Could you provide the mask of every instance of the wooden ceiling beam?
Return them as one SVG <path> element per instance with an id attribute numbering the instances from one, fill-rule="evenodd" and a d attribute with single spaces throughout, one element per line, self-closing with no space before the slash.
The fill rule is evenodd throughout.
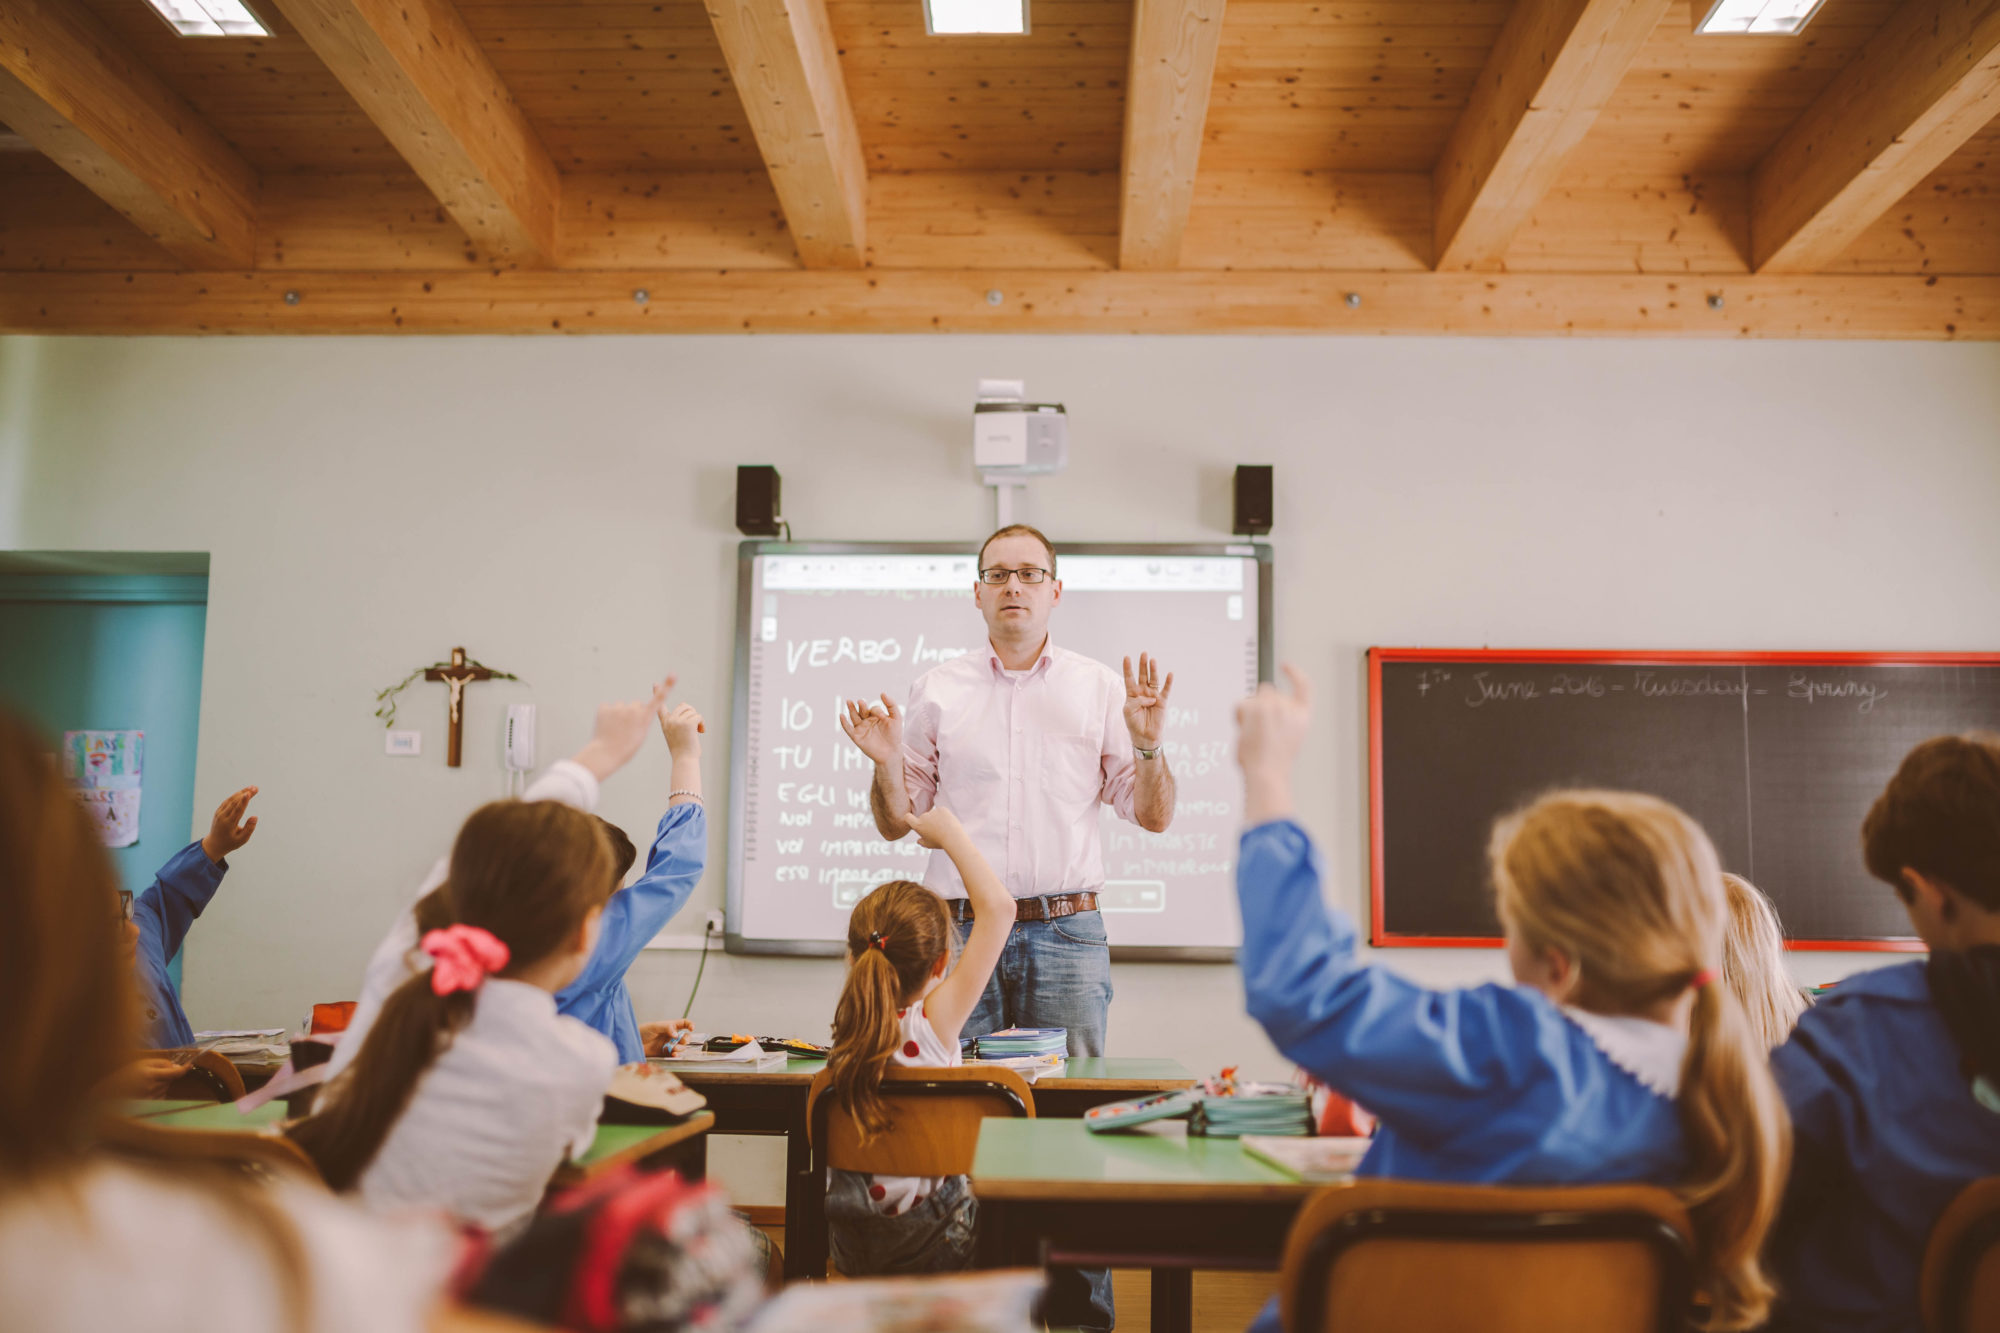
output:
<path id="1" fill-rule="evenodd" d="M 458 270 L 396 274 L 14 273 L 0 283 L 0 333 L 640 333 L 815 332 L 1499 334 L 1956 339 L 2000 339 L 2000 277 L 1836 275 L 1776 276 L 1170 272 L 924 271 L 623 271 Z"/>
<path id="2" fill-rule="evenodd" d="M 707 0 L 707 10 L 802 262 L 809 268 L 859 268 L 866 260 L 867 175 L 859 137 L 824 0 Z"/>
<path id="3" fill-rule="evenodd" d="M 1170 269 L 1178 266 L 1189 217 L 1226 0 L 1136 0 L 1125 103 L 1121 175 L 1119 265 L 1127 269 Z"/>
<path id="4" fill-rule="evenodd" d="M 310 47 L 409 164 L 478 249 L 490 257 L 533 267 L 557 262 L 560 180 L 550 155 L 450 0 L 273 0 Z"/>
<path id="5" fill-rule="evenodd" d="M 254 259 L 258 175 L 203 118 L 123 46 L 88 7 L 73 0 L 7 0 L 0 4 L 0 116 L 13 131 L 112 206 L 186 267 L 208 269 L 245 268 Z"/>
<path id="6" fill-rule="evenodd" d="M 1477 80 L 1433 173 L 1435 257 L 1439 270 L 1497 269 L 1516 230 L 1553 185 L 1565 161 L 1590 129 L 1643 45 L 1669 8 L 1672 0 L 1519 0 Z"/>
<path id="7" fill-rule="evenodd" d="M 1751 238 L 1754 268 L 1767 272 L 1815 272 L 1830 266 L 1866 229 L 2000 112 L 2000 0 L 1907 0 L 1760 161 L 1753 174 Z"/>

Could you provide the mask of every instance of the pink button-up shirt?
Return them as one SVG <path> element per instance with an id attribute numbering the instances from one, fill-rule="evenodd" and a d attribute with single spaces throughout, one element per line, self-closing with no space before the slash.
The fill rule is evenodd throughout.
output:
<path id="1" fill-rule="evenodd" d="M 1098 815 L 1099 803 L 1110 805 L 1121 818 L 1135 822 L 1136 760 L 1123 718 L 1124 681 L 1111 667 L 1048 643 L 1033 667 L 1017 676 L 1006 671 L 991 646 L 938 665 L 912 684 L 905 720 L 905 782 L 913 809 L 920 814 L 940 803 L 956 815 L 1014 896 L 1021 897 L 1100 889 L 1105 881 Z M 964 884 L 947 855 L 933 852 L 923 882 L 946 899 L 966 896 Z"/>

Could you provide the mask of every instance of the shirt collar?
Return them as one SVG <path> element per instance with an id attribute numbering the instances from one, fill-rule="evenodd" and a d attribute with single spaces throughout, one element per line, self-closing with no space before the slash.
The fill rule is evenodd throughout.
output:
<path id="1" fill-rule="evenodd" d="M 1686 1034 L 1669 1025 L 1635 1017 L 1607 1015 L 1563 1005 L 1562 1012 L 1586 1034 L 1607 1059 L 1652 1091 L 1668 1098 L 1677 1097 L 1688 1041 Z"/>
<path id="2" fill-rule="evenodd" d="M 1030 674 L 1047 668 L 1053 664 L 1055 649 L 1052 632 L 1046 636 L 1042 651 L 1034 666 L 1029 669 Z M 1003 674 L 1007 669 L 988 638 L 988 658 L 991 669 L 996 675 Z"/>

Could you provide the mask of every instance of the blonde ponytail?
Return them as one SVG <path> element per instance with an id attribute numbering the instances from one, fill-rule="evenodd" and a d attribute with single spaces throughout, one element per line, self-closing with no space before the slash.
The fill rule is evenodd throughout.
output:
<path id="1" fill-rule="evenodd" d="M 1711 1328 L 1725 1332 L 1762 1324 L 1775 1292 L 1759 1265 L 1759 1252 L 1777 1211 L 1789 1165 L 1790 1125 L 1766 1058 L 1737 999 L 1720 977 L 1729 910 L 1718 860 L 1705 832 L 1678 808 L 1651 796 L 1608 791 L 1557 791 L 1496 823 L 1490 849 L 1499 913 L 1511 934 L 1535 948 L 1555 948 L 1574 962 L 1579 980 L 1572 1000 L 1584 1009 L 1610 1014 L 1640 1013 L 1694 991 L 1688 1046 L 1677 1104 L 1689 1161 L 1688 1175 L 1677 1187 L 1696 1227 L 1697 1277 L 1712 1300 Z"/>
<path id="2" fill-rule="evenodd" d="M 954 931 L 944 902 L 923 885 L 908 881 L 891 881 L 878 886 L 858 903 L 850 918 L 847 941 L 850 964 L 836 1008 L 828 1069 L 832 1093 L 861 1129 L 865 1141 L 888 1130 L 891 1119 L 879 1091 L 884 1069 L 900 1043 L 899 1011 L 920 992 L 940 959 L 950 953 Z"/>

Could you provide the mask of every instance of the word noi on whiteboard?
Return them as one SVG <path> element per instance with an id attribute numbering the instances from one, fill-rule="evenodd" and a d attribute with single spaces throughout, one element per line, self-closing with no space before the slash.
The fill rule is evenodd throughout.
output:
<path id="1" fill-rule="evenodd" d="M 863 665 L 892 664 L 903 660 L 903 644 L 896 638 L 858 640 L 843 636 L 836 639 L 828 638 L 788 641 L 785 646 L 788 674 L 796 674 L 800 667 L 821 668 L 848 661 Z M 925 636 L 919 634 L 909 660 L 916 664 L 940 663 L 963 655 L 970 650 L 962 647 L 926 646 Z"/>
<path id="2" fill-rule="evenodd" d="M 1715 674 L 1685 675 L 1644 669 L 1631 672 L 1629 679 L 1617 680 L 1601 674 L 1552 673 L 1545 679 L 1493 681 L 1488 672 L 1474 672 L 1461 699 L 1465 706 L 1474 709 L 1497 703 L 1525 702 L 1558 697 L 1600 698 L 1613 693 L 1630 693 L 1642 698 L 1741 698 L 1770 695 L 1772 690 L 1750 686 L 1747 676 L 1733 677 Z M 1813 703 L 1825 701 L 1852 702 L 1859 713 L 1871 713 L 1876 705 L 1890 697 L 1886 688 L 1853 679 L 1820 679 L 1796 671 L 1789 676 L 1782 697 Z M 1451 680 L 1451 671 L 1421 672 L 1418 682 L 1420 695 Z"/>

